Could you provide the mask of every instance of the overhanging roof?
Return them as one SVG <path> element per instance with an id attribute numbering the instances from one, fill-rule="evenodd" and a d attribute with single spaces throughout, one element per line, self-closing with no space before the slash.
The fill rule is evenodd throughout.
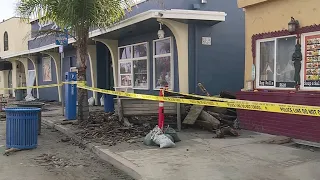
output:
<path id="1" fill-rule="evenodd" d="M 227 14 L 225 12 L 211 11 L 188 10 L 176 9 L 170 10 L 151 10 L 147 11 L 126 19 L 117 23 L 112 26 L 107 28 L 94 30 L 89 33 L 89 37 L 92 38 L 96 37 L 100 35 L 112 32 L 129 26 L 149 19 L 170 19 L 181 22 L 186 23 L 197 21 L 201 21 L 203 22 L 210 23 L 213 25 L 219 22 L 224 22 Z M 56 44 L 51 44 L 46 46 L 25 51 L 11 54 L 2 57 L 0 58 L 5 59 L 23 55 L 36 53 L 58 47 Z M 74 38 L 69 39 L 69 44 L 75 42 Z"/>
<path id="2" fill-rule="evenodd" d="M 238 6 L 239 8 L 243 8 L 254 5 L 265 2 L 270 1 L 272 0 L 238 0 Z"/>

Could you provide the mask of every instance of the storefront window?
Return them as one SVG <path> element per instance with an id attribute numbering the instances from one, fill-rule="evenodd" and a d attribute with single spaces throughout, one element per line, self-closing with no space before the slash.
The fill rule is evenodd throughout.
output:
<path id="1" fill-rule="evenodd" d="M 259 85 L 262 86 L 274 86 L 274 61 L 275 63 L 274 54 L 274 41 L 270 41 L 268 42 L 261 42 L 260 45 L 260 76 L 259 74 L 260 80 Z"/>
<path id="2" fill-rule="evenodd" d="M 148 43 L 141 43 L 139 44 L 131 45 L 124 47 L 119 48 L 119 61 L 120 83 L 120 87 L 132 87 L 135 89 L 148 89 Z"/>
<path id="3" fill-rule="evenodd" d="M 168 86 L 171 89 L 173 89 L 173 68 L 172 47 L 172 39 L 170 38 L 165 38 L 167 39 L 155 40 L 154 43 L 154 89 L 157 89 Z"/>
<path id="4" fill-rule="evenodd" d="M 257 64 L 259 68 L 258 77 L 259 78 L 257 82 L 258 87 L 265 87 L 288 88 L 295 88 L 294 76 L 294 72 L 295 72 L 292 60 L 292 54 L 294 53 L 296 41 L 296 36 L 288 37 L 275 38 L 270 40 L 264 41 L 260 41 L 258 44 L 259 48 L 258 48 L 260 56 L 259 54 L 257 61 Z"/>

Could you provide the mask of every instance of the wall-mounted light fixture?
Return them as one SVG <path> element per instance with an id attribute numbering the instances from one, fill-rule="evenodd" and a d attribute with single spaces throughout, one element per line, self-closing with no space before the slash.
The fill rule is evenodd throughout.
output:
<path id="1" fill-rule="evenodd" d="M 298 31 L 299 25 L 299 21 L 294 19 L 292 16 L 291 19 L 289 23 L 288 24 L 288 30 L 290 33 L 294 33 Z"/>
<path id="2" fill-rule="evenodd" d="M 158 37 L 159 39 L 163 39 L 165 37 L 165 33 L 162 28 L 163 23 L 162 25 L 161 21 L 159 24 L 160 28 L 158 32 Z"/>
<path id="3" fill-rule="evenodd" d="M 202 5 L 203 4 L 206 4 L 207 2 L 207 0 L 201 0 Z"/>

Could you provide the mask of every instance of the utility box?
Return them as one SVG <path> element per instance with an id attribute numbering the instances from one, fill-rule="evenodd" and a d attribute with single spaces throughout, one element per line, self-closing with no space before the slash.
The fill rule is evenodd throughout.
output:
<path id="1" fill-rule="evenodd" d="M 65 80 L 66 82 L 70 82 L 70 84 L 65 84 L 65 116 L 66 120 L 76 120 L 77 116 L 77 104 L 76 106 L 77 98 L 77 85 L 75 84 L 71 84 L 71 82 L 76 82 L 77 80 L 77 73 L 75 72 L 66 72 L 65 76 Z"/>

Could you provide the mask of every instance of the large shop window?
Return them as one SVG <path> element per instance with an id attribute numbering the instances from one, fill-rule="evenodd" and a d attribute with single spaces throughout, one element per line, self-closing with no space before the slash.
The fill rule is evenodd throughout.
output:
<path id="1" fill-rule="evenodd" d="M 132 87 L 135 89 L 148 89 L 149 87 L 149 83 L 148 85 L 149 80 L 148 69 L 148 44 L 146 41 L 145 43 L 141 43 L 133 45 L 122 47 L 119 48 L 119 72 L 120 87 Z"/>
<path id="2" fill-rule="evenodd" d="M 302 72 L 304 72 L 304 87 L 319 90 L 320 84 L 320 68 L 319 70 L 320 62 L 320 32 L 316 32 L 305 36 L 304 43 L 304 49 L 305 51 L 303 53 L 305 58 L 305 62 L 303 66 Z"/>
<path id="3" fill-rule="evenodd" d="M 154 85 L 154 89 L 159 89 L 163 87 L 167 87 L 171 89 L 173 89 L 173 73 L 174 75 L 173 66 L 173 60 L 172 39 L 171 37 L 163 39 L 153 41 L 154 45 L 153 46 L 153 74 L 154 80 L 153 78 Z"/>
<path id="4" fill-rule="evenodd" d="M 284 37 L 276 38 L 265 40 L 258 41 L 257 46 L 257 73 L 258 77 L 257 82 L 257 87 L 274 88 L 295 88 L 294 75 L 295 71 L 292 59 L 292 54 L 294 53 L 296 41 L 296 36 L 291 36 L 289 37 Z"/>

